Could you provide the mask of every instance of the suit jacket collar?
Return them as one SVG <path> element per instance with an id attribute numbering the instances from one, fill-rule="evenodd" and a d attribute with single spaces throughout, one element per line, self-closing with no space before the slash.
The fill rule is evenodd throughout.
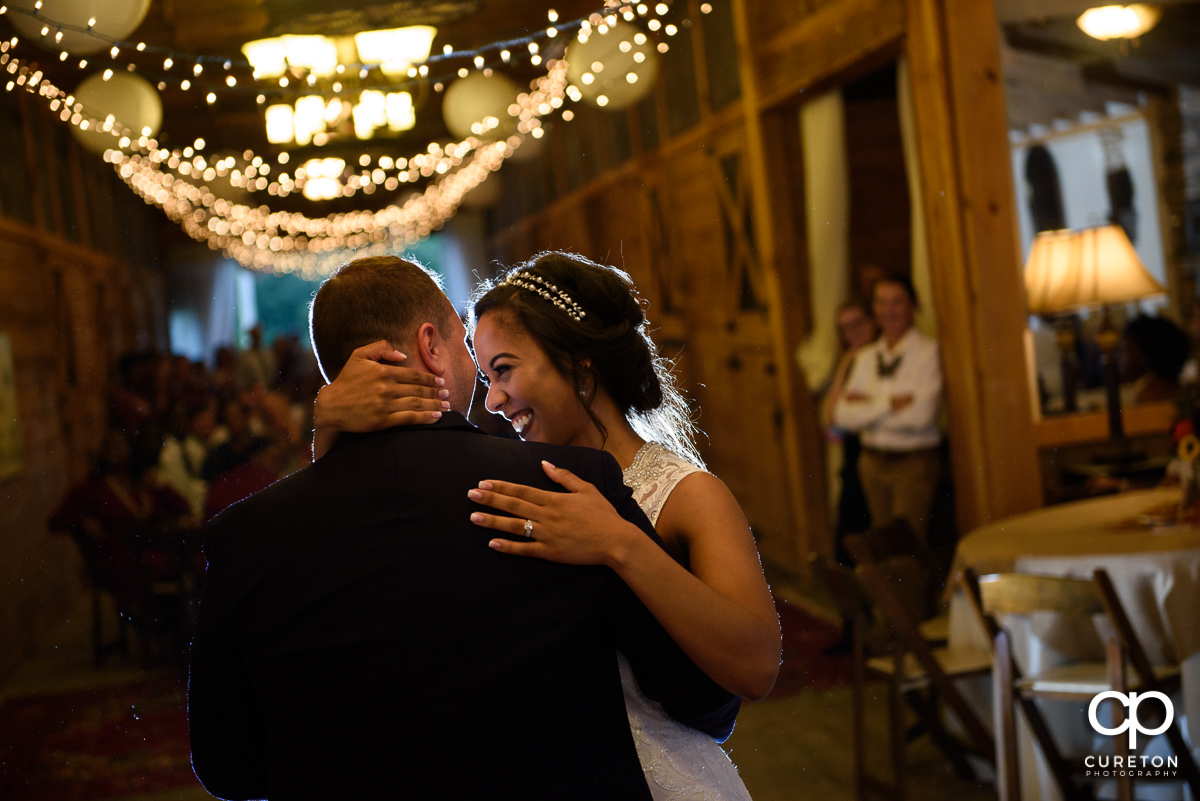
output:
<path id="1" fill-rule="evenodd" d="M 430 424 L 408 425 L 400 425 L 374 432 L 360 433 L 345 432 L 339 435 L 331 451 L 347 443 L 357 441 L 362 439 L 387 437 L 409 433 L 432 430 L 464 430 L 487 436 L 487 434 L 479 429 L 458 412 L 443 412 L 442 417 Z"/>

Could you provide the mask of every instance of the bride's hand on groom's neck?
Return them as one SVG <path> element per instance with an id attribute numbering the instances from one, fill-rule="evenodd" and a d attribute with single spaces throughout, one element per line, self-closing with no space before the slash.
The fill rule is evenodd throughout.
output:
<path id="1" fill-rule="evenodd" d="M 427 372 L 403 366 L 406 356 L 382 340 L 355 349 L 333 382 L 324 386 L 318 393 L 314 409 L 314 457 L 321 458 L 332 447 L 341 432 L 370 432 L 401 425 L 427 424 L 436 421 L 449 406 L 443 379 Z"/>

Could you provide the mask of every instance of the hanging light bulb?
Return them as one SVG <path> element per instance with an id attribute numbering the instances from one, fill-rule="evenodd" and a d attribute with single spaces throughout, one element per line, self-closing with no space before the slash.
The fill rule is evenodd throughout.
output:
<path id="1" fill-rule="evenodd" d="M 1155 6 L 1140 4 L 1131 5 L 1113 5 L 1090 8 L 1077 18 L 1077 24 L 1087 35 L 1100 40 L 1110 40 L 1116 38 L 1130 39 L 1139 37 L 1154 27 L 1161 17 L 1161 9 Z"/>

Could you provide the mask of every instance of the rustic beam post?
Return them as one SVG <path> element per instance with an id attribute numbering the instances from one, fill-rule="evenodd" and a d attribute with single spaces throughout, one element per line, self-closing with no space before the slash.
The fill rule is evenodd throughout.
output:
<path id="1" fill-rule="evenodd" d="M 984 522 L 1042 505 L 1041 485 L 1034 431 L 1032 396 L 1025 351 L 1026 314 L 1018 243 L 998 31 L 993 0 L 905 0 L 907 15 L 906 50 L 910 73 L 930 252 L 932 284 L 943 360 L 959 530 L 964 533 Z"/>
<path id="2" fill-rule="evenodd" d="M 782 465 L 795 535 L 794 543 L 783 567 L 808 573 L 807 553 L 814 551 L 829 552 L 832 546 L 823 454 L 814 403 L 794 356 L 796 344 L 807 328 L 809 315 L 799 288 L 807 282 L 807 263 L 783 264 L 776 243 L 780 223 L 773 195 L 766 126 L 758 85 L 759 71 L 754 57 L 757 49 L 751 32 L 746 0 L 733 0 L 734 31 L 738 47 L 746 154 L 752 194 L 754 240 L 758 246 L 763 273 L 774 360 L 777 369 L 780 434 L 787 464 Z M 784 271 L 801 274 L 784 280 Z"/>

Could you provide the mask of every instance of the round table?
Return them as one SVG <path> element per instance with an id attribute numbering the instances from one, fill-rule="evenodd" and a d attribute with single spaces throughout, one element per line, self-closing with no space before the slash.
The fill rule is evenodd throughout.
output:
<path id="1" fill-rule="evenodd" d="M 1017 572 L 1090 578 L 1097 567 L 1106 569 L 1152 661 L 1178 661 L 1182 668 L 1182 708 L 1176 710 L 1181 718 L 1200 721 L 1200 525 L 1154 525 L 1180 501 L 1179 488 L 1158 488 L 1102 497 L 1040 509 L 988 524 L 961 539 L 954 558 L 955 569 L 970 567 L 979 575 L 998 572 Z M 1042 630 L 1026 621 L 1010 627 L 1017 659 L 1026 670 L 1035 671 L 1062 658 L 1063 652 L 1076 652 L 1075 644 L 1040 639 Z M 1057 789 L 1029 737 L 1024 737 L 1021 749 L 1023 796 L 1033 798 L 1058 799 Z M 987 640 L 964 598 L 960 594 L 951 599 L 949 640 L 952 645 L 977 645 Z M 990 718 L 990 687 L 979 687 L 970 692 Z M 1086 727 L 1074 726 L 1074 741 L 1093 735 Z M 1193 749 L 1200 758 L 1200 736 L 1192 735 Z"/>

